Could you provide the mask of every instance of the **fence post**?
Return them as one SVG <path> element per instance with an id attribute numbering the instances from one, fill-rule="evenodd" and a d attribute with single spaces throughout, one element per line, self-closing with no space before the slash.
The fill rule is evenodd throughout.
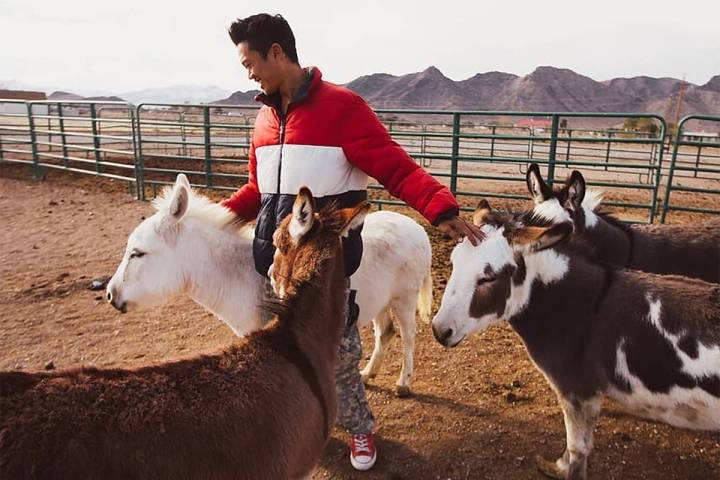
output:
<path id="1" fill-rule="evenodd" d="M 49 152 L 52 153 L 53 149 L 53 133 L 51 117 L 52 117 L 51 108 L 52 108 L 51 104 L 46 104 L 47 112 L 46 111 L 47 117 L 47 125 L 46 125 L 48 133 L 47 132 L 48 137 L 48 141 L 49 145 L 47 147 Z"/>
<path id="2" fill-rule="evenodd" d="M 458 160 L 459 150 L 459 144 L 460 140 L 459 136 L 460 132 L 460 114 L 456 112 L 457 113 L 453 113 L 453 120 L 451 160 L 451 167 L 450 190 L 454 195 L 457 191 Z"/>
<path id="3" fill-rule="evenodd" d="M 552 117 L 551 131 L 551 135 L 548 158 L 548 166 L 547 183 L 551 185 L 554 183 L 555 164 L 556 156 L 558 135 L 559 121 L 559 116 L 555 113 Z"/>
<path id="4" fill-rule="evenodd" d="M 142 150 L 140 111 L 142 104 L 140 104 L 134 109 L 129 107 L 131 117 L 133 149 L 135 160 L 135 169 L 138 193 L 138 199 L 142 200 L 146 200 L 144 177 L 144 168 Z"/>
<path id="5" fill-rule="evenodd" d="M 491 160 L 493 156 L 494 158 L 495 140 L 496 131 L 496 127 L 494 124 L 491 128 L 491 136 L 492 134 L 491 141 L 490 154 Z"/>
<path id="6" fill-rule="evenodd" d="M 65 168 L 69 167 L 67 146 L 66 139 L 64 124 L 63 111 L 61 102 L 57 102 L 57 109 L 59 122 L 61 141 L 62 141 L 63 161 Z"/>
<path id="7" fill-rule="evenodd" d="M 659 134 L 660 142 L 659 148 L 657 148 L 657 165 L 651 169 L 654 179 L 651 203 L 651 209 L 649 219 L 649 223 L 654 223 L 655 219 L 655 214 L 658 203 L 658 198 L 662 174 L 663 158 L 664 151 L 663 144 L 664 146 L 667 130 L 666 123 L 663 117 L 656 117 L 660 125 L 660 130 Z"/>
<path id="8" fill-rule="evenodd" d="M 181 130 L 182 152 L 183 156 L 187 156 L 188 155 L 187 148 L 187 141 L 185 123 L 186 119 L 185 118 L 185 113 L 184 111 L 179 113 L 181 125 L 180 126 Z"/>
<path id="9" fill-rule="evenodd" d="M 671 162 L 668 174 L 666 189 L 663 202 L 663 208 L 661 216 L 660 223 L 665 223 L 667 213 L 669 209 L 669 203 L 674 173 L 677 157 L 680 139 L 681 137 L 681 130 L 685 119 L 683 119 L 676 127 L 676 133 Z"/>
<path id="10" fill-rule="evenodd" d="M 611 148 L 611 140 L 613 137 L 613 132 L 609 130 L 608 135 L 608 141 L 606 150 L 605 167 L 605 171 L 608 171 L 608 167 Z"/>
<path id="11" fill-rule="evenodd" d="M 99 147 L 100 149 L 100 140 L 98 136 L 98 130 L 96 120 L 96 108 L 94 103 L 90 103 L 91 126 L 93 138 L 94 154 L 95 159 L 96 163 L 96 169 L 97 173 L 102 173 L 102 171 Z"/>
<path id="12" fill-rule="evenodd" d="M 205 158 L 205 178 L 206 188 L 212 188 L 211 152 L 210 111 L 208 106 L 204 106 L 203 111 L 204 144 Z"/>
<path id="13" fill-rule="evenodd" d="M 565 166 L 569 168 L 569 158 L 571 150 L 571 146 L 572 130 L 567 129 L 568 136 L 566 154 Z"/>
<path id="14" fill-rule="evenodd" d="M 528 158 L 530 159 L 534 159 L 534 130 L 530 127 L 525 127 L 528 131 L 527 136 L 531 138 L 530 139 L 528 143 Z"/>
<path id="15" fill-rule="evenodd" d="M 36 135 L 34 122 L 32 108 L 32 103 L 28 102 L 26 103 L 28 118 L 28 126 L 30 138 L 33 166 L 34 174 L 36 178 L 41 178 L 41 174 L 40 170 L 36 139 Z"/>

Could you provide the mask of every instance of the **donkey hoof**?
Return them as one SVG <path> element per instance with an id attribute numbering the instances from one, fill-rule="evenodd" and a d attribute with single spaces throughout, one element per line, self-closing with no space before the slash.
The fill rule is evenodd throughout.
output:
<path id="1" fill-rule="evenodd" d="M 396 388 L 396 396 L 400 398 L 407 398 L 413 395 L 412 394 L 412 393 L 409 386 L 403 386 L 397 385 Z"/>
<path id="2" fill-rule="evenodd" d="M 554 479 L 563 480 L 565 479 L 565 473 L 559 468 L 555 462 L 549 461 L 538 455 L 536 455 L 535 460 L 538 468 L 540 472 L 549 477 Z"/>
<path id="3" fill-rule="evenodd" d="M 376 374 L 363 371 L 361 371 L 361 378 L 363 383 L 366 384 L 371 380 L 375 378 Z"/>

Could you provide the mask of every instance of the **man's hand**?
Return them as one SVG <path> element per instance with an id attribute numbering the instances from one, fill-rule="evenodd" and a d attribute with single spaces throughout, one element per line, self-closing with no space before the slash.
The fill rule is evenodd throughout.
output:
<path id="1" fill-rule="evenodd" d="M 438 227 L 445 235 L 457 241 L 461 240 L 463 237 L 467 237 L 473 246 L 477 246 L 485 237 L 485 235 L 479 227 L 473 224 L 468 222 L 459 216 L 455 216 L 440 223 Z"/>

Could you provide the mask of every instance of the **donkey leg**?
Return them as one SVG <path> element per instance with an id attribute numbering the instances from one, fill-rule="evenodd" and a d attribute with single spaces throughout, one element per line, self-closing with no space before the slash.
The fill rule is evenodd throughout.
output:
<path id="1" fill-rule="evenodd" d="M 593 446 L 593 431 L 594 423 L 600 411 L 601 405 L 601 397 L 596 397 L 586 400 L 574 402 L 564 398 L 559 398 L 559 402 L 563 411 L 566 434 L 566 449 L 562 456 L 555 462 L 550 462 L 539 457 L 536 459 L 541 472 L 552 478 L 568 480 L 585 480 L 587 476 L 587 460 Z"/>
<path id="2" fill-rule="evenodd" d="M 394 306 L 397 316 L 402 340 L 403 352 L 403 362 L 401 372 L 398 380 L 396 384 L 396 392 L 399 397 L 403 398 L 411 395 L 410 384 L 414 368 L 414 356 L 416 329 L 416 320 L 415 316 L 416 300 L 414 297 L 411 301 L 404 299 L 394 302 Z"/>
<path id="3" fill-rule="evenodd" d="M 387 345 L 394 335 L 394 330 L 391 317 L 388 310 L 389 307 L 385 307 L 373 320 L 374 340 L 374 348 L 371 357 L 366 366 L 362 369 L 361 374 L 363 382 L 366 383 L 377 375 L 381 366 L 384 355 Z"/>

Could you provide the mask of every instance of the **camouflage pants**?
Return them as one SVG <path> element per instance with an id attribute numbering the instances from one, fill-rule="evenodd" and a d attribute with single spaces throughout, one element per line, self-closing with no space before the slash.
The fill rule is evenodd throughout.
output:
<path id="1" fill-rule="evenodd" d="M 363 382 L 359 370 L 359 362 L 362 356 L 362 346 L 356 320 L 350 323 L 349 312 L 346 301 L 346 308 L 344 314 L 346 321 L 338 353 L 335 371 L 336 389 L 338 400 L 338 411 L 337 424 L 344 428 L 351 434 L 366 434 L 374 431 L 374 417 L 369 407 Z M 262 318 L 264 324 L 271 319 L 271 315 L 264 313 Z M 272 293 L 272 288 L 268 280 L 265 286 L 267 292 Z"/>
<path id="2" fill-rule="evenodd" d="M 370 409 L 366 396 L 365 388 L 359 370 L 359 362 L 362 355 L 362 347 L 357 322 L 355 321 L 346 326 L 340 345 L 335 371 L 336 389 L 338 400 L 338 414 L 337 423 L 353 434 L 364 434 L 374 432 L 374 417 Z"/>

